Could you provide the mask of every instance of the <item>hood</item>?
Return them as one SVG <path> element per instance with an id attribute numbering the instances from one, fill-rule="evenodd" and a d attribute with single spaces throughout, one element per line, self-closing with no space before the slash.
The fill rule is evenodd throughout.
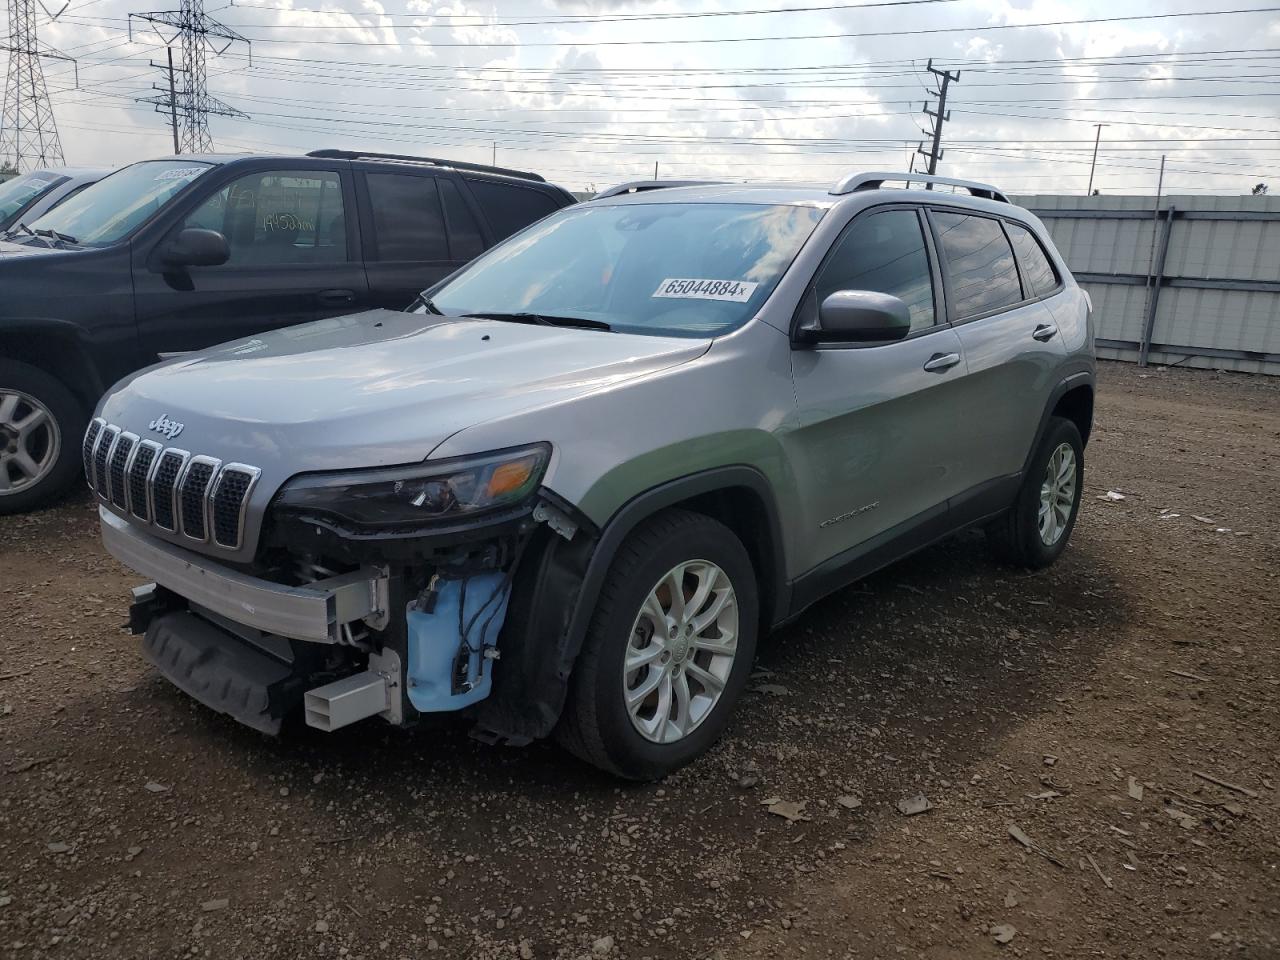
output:
<path id="1" fill-rule="evenodd" d="M 298 472 L 399 464 L 421 460 L 453 433 L 502 415 L 581 396 L 696 358 L 707 350 L 710 340 L 655 337 L 379 310 L 297 326 L 226 344 L 154 367 L 117 386 L 103 402 L 99 415 L 129 431 L 194 452 L 251 464 L 264 470 L 262 488 L 271 489 Z M 179 435 L 168 441 L 147 426 L 162 417 L 182 425 Z"/>

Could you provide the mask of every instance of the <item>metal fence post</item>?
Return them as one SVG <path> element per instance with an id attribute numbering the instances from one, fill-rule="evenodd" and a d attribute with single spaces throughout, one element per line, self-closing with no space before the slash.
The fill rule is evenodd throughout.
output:
<path id="1" fill-rule="evenodd" d="M 1153 270 L 1152 283 L 1141 339 L 1139 345 L 1139 367 L 1148 366 L 1148 356 L 1150 351 L 1168 250 L 1174 221 L 1175 206 L 1171 203 L 1166 212 L 1167 217 L 1156 260 Z"/>

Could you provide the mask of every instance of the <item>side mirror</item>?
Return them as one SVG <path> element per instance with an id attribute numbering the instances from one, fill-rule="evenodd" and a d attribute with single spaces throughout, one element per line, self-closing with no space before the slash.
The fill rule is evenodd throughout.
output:
<path id="1" fill-rule="evenodd" d="M 230 256 L 228 241 L 222 233 L 210 229 L 194 228 L 186 228 L 179 233 L 161 250 L 161 258 L 166 265 L 172 267 L 201 266 L 216 266 L 226 263 Z"/>
<path id="2" fill-rule="evenodd" d="M 800 330 L 807 342 L 879 342 L 900 340 L 909 332 L 911 324 L 910 312 L 905 302 L 897 297 L 880 292 L 843 290 L 834 292 L 826 297 L 819 306 L 817 322 Z"/>

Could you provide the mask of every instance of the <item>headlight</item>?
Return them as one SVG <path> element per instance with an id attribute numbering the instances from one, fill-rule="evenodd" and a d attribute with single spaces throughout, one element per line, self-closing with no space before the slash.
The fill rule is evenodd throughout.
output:
<path id="1" fill-rule="evenodd" d="M 546 444 L 537 444 L 470 457 L 451 459 L 393 468 L 299 476 L 285 485 L 277 499 L 276 509 L 295 515 L 328 516 L 361 527 L 392 527 L 450 523 L 518 506 L 532 495 L 545 472 L 551 448 Z"/>

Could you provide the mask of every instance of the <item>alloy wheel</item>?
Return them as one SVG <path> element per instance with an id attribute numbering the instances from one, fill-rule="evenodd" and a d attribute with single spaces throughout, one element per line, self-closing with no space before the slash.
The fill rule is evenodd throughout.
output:
<path id="1" fill-rule="evenodd" d="M 39 484 L 53 469 L 58 459 L 61 439 L 57 422 L 48 408 L 37 399 L 23 392 L 7 388 L 0 388 L 0 496 L 16 494 Z"/>
<path id="2" fill-rule="evenodd" d="M 1049 458 L 1040 490 L 1040 504 L 1038 516 L 1038 529 L 1041 540 L 1047 546 L 1053 547 L 1061 538 L 1069 523 L 1075 501 L 1078 473 L 1077 457 L 1071 444 L 1064 442 L 1058 445 Z"/>
<path id="3" fill-rule="evenodd" d="M 635 729 L 650 742 L 666 744 L 684 739 L 711 714 L 724 691 L 734 664 L 738 635 L 738 603 L 731 580 L 719 566 L 703 559 L 679 563 L 664 575 L 649 592 L 633 624 L 623 664 L 623 692 L 628 714 Z"/>

